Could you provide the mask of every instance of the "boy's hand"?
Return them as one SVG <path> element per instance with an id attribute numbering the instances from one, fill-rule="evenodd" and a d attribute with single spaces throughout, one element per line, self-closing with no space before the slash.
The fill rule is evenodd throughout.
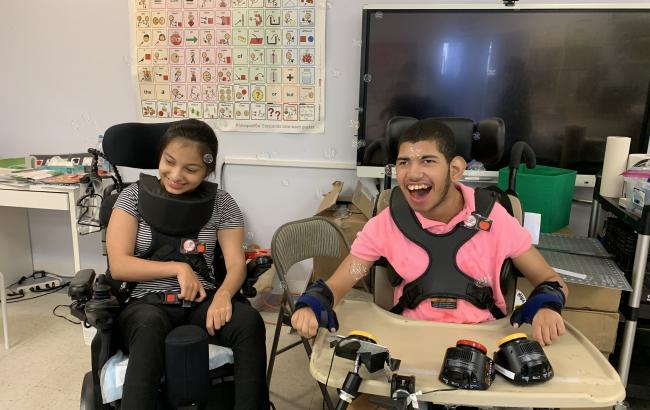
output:
<path id="1" fill-rule="evenodd" d="M 535 315 L 532 322 L 533 330 L 533 338 L 539 342 L 543 346 L 549 345 L 557 338 L 565 333 L 565 325 L 562 316 L 558 313 L 551 309 L 545 308 L 541 308 Z"/>
<path id="2" fill-rule="evenodd" d="M 318 322 L 314 313 L 311 308 L 307 307 L 303 307 L 295 311 L 291 319 L 291 323 L 293 328 L 304 338 L 310 338 L 316 335 L 318 330 Z"/>

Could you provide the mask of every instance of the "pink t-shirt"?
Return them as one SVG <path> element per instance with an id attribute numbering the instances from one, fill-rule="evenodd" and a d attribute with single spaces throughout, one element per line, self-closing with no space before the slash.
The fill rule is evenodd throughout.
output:
<path id="1" fill-rule="evenodd" d="M 496 202 L 489 217 L 493 222 L 490 231 L 480 231 L 461 247 L 457 254 L 457 264 L 461 271 L 469 276 L 485 283 L 492 287 L 496 305 L 505 312 L 505 301 L 501 291 L 499 278 L 502 264 L 505 259 L 518 257 L 528 250 L 532 244 L 530 234 L 500 204 Z M 388 207 L 376 216 L 369 220 L 357 237 L 351 247 L 351 254 L 366 261 L 375 261 L 383 255 L 404 280 L 395 290 L 394 296 L 395 305 L 402 294 L 404 285 L 418 278 L 428 267 L 428 253 L 405 237 L 393 221 Z M 424 300 L 413 310 L 405 308 L 403 315 L 415 319 L 459 323 L 478 323 L 494 319 L 488 310 L 479 309 L 469 302 L 459 299 L 456 309 L 433 308 L 428 300 Z M 423 228 L 434 234 L 443 234 L 448 232 L 475 210 L 474 189 L 459 183 L 455 186 L 461 191 L 464 199 L 464 208 L 446 224 L 425 218 L 415 213 Z"/>

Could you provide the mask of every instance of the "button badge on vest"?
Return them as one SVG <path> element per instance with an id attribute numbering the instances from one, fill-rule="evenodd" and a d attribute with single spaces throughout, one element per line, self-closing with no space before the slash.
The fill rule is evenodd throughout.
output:
<path id="1" fill-rule="evenodd" d="M 194 239 L 181 239 L 180 254 L 199 254 L 205 252 L 205 243 L 199 241 Z"/>
<path id="2" fill-rule="evenodd" d="M 463 223 L 463 226 L 469 229 L 476 230 L 486 231 L 490 231 L 492 224 L 492 220 L 479 214 L 475 212 L 466 217 Z"/>

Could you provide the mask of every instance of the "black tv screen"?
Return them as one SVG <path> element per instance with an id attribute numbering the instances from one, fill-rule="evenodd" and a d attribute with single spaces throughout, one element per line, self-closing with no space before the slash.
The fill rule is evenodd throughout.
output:
<path id="1" fill-rule="evenodd" d="M 650 9 L 536 9 L 514 10 L 408 9 L 365 9 L 363 15 L 363 37 L 360 90 L 359 139 L 358 166 L 377 166 L 394 163 L 394 159 L 367 149 L 376 141 L 384 139 L 386 122 L 393 116 L 401 115 L 419 118 L 436 117 L 466 117 L 476 121 L 491 117 L 500 117 L 505 121 L 506 137 L 504 156 L 500 162 L 488 165 L 487 170 L 495 170 L 507 164 L 509 149 L 519 139 L 528 142 L 536 153 L 540 164 L 578 170 L 578 174 L 594 174 L 601 169 L 607 135 L 631 137 L 630 152 L 646 152 L 648 136 L 648 98 L 650 82 Z"/>

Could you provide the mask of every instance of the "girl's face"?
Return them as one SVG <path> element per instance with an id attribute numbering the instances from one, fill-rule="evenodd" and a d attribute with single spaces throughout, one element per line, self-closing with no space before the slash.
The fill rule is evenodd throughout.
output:
<path id="1" fill-rule="evenodd" d="M 207 168 L 196 143 L 187 140 L 182 138 L 175 138 L 164 148 L 159 165 L 159 173 L 161 184 L 168 193 L 177 195 L 193 191 L 204 179 L 207 175 Z"/>

